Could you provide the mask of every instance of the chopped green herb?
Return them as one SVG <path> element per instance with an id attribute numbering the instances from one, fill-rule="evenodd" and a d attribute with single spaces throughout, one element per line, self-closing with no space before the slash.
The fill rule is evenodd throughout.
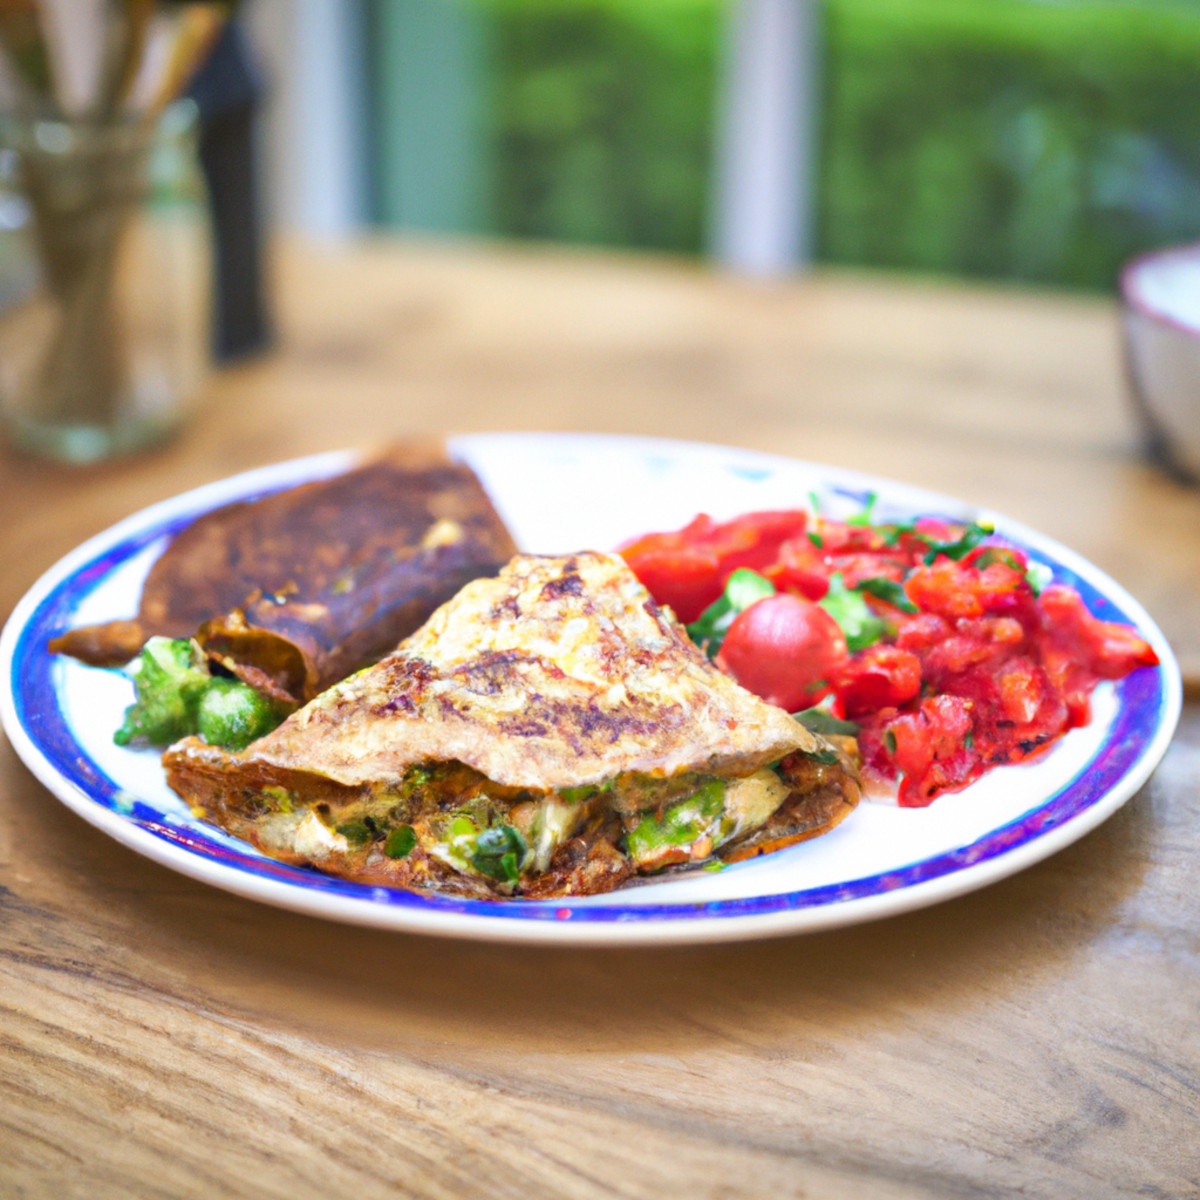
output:
<path id="1" fill-rule="evenodd" d="M 873 491 L 868 493 L 862 511 L 848 518 L 845 524 L 853 526 L 870 526 L 873 522 L 873 514 L 878 498 L 877 493 Z"/>
<path id="2" fill-rule="evenodd" d="M 710 780 L 690 796 L 668 807 L 661 815 L 650 814 L 645 817 L 626 835 L 630 854 L 636 861 L 652 857 L 655 851 L 667 846 L 690 845 L 720 816 L 724 808 L 725 783 L 720 780 Z"/>
<path id="3" fill-rule="evenodd" d="M 909 600 L 902 584 L 890 579 L 879 577 L 860 581 L 855 590 L 870 594 L 907 613 L 918 613 L 918 607 Z"/>
<path id="4" fill-rule="evenodd" d="M 482 874 L 494 879 L 512 884 L 517 882 L 522 864 L 527 852 L 525 840 L 518 830 L 508 825 L 499 825 L 482 831 L 476 839 L 474 850 L 470 857 L 471 864 Z"/>
<path id="5" fill-rule="evenodd" d="M 1025 573 L 1025 577 L 1035 595 L 1040 595 L 1044 588 L 1052 582 L 1052 572 L 1050 567 L 1040 562 L 1030 562 L 1029 566 Z"/>
<path id="6" fill-rule="evenodd" d="M 961 537 L 955 541 L 947 542 L 933 541 L 929 543 L 930 549 L 924 557 L 924 562 L 929 566 L 940 556 L 944 556 L 956 561 L 960 560 L 982 543 L 984 539 L 994 534 L 994 526 L 990 523 L 981 522 L 967 526 Z"/>
<path id="7" fill-rule="evenodd" d="M 901 522 L 878 527 L 880 533 L 885 546 L 895 546 L 904 533 L 915 533 L 915 524 L 911 522 Z"/>
<path id="8" fill-rule="evenodd" d="M 372 832 L 365 822 L 357 820 L 353 820 L 335 826 L 335 831 L 343 836 L 353 846 L 361 847 L 372 839 Z"/>
<path id="9" fill-rule="evenodd" d="M 994 546 L 986 548 L 973 563 L 975 567 L 981 570 L 995 563 L 1001 563 L 1015 570 L 1023 570 L 1020 561 L 1012 550 L 1001 546 Z"/>
<path id="10" fill-rule="evenodd" d="M 819 534 L 814 531 L 808 531 L 807 535 L 812 544 L 818 549 L 824 549 L 823 540 Z"/>
<path id="11" fill-rule="evenodd" d="M 429 783 L 432 778 L 432 771 L 425 767 L 413 767 L 406 772 L 400 784 L 401 795 L 405 798 L 411 796 L 413 792 Z"/>
<path id="12" fill-rule="evenodd" d="M 403 824 L 392 830 L 387 837 L 384 848 L 385 854 L 389 857 L 395 859 L 405 858 L 415 847 L 417 842 L 415 831 L 411 825 Z"/>
<path id="13" fill-rule="evenodd" d="M 893 730 L 887 729 L 884 734 L 884 741 L 886 749 L 890 755 L 895 755 L 897 748 L 897 740 Z"/>
<path id="14" fill-rule="evenodd" d="M 280 786 L 274 785 L 269 785 L 261 788 L 263 796 L 272 802 L 277 811 L 284 813 L 294 813 L 294 798 L 288 790 Z"/>
<path id="15" fill-rule="evenodd" d="M 861 727 L 856 723 L 835 718 L 826 708 L 816 706 L 791 715 L 801 724 L 812 732 L 824 735 L 838 735 L 857 736 Z"/>
<path id="16" fill-rule="evenodd" d="M 774 594 L 776 590 L 773 584 L 762 575 L 748 568 L 740 568 L 731 573 L 726 585 L 724 595 L 732 609 L 739 613 L 761 599 Z"/>
<path id="17" fill-rule="evenodd" d="M 591 785 L 560 789 L 558 795 L 565 803 L 572 804 L 577 803 L 594 795 L 598 789 Z"/>
<path id="18" fill-rule="evenodd" d="M 450 839 L 468 838 L 476 834 L 478 827 L 470 817 L 464 816 L 456 816 L 450 821 L 449 834 Z"/>
<path id="19" fill-rule="evenodd" d="M 737 615 L 759 600 L 775 594 L 776 589 L 768 579 L 748 568 L 739 568 L 730 575 L 722 595 L 707 608 L 696 621 L 686 627 L 688 634 L 697 645 L 704 647 L 709 657 L 714 658 L 719 650 L 729 627 Z"/>
<path id="20" fill-rule="evenodd" d="M 848 649 L 853 652 L 871 645 L 882 637 L 886 630 L 885 622 L 872 612 L 861 593 L 845 587 L 840 571 L 831 575 L 829 590 L 826 595 L 819 603 L 837 622 L 846 638 Z"/>

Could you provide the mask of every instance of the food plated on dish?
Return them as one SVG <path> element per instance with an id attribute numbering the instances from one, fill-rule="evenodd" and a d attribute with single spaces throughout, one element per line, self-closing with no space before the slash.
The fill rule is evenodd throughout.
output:
<path id="1" fill-rule="evenodd" d="M 486 897 L 588 895 L 612 890 L 639 873 L 766 853 L 824 832 L 842 820 L 859 800 L 853 752 L 812 733 L 782 710 L 751 695 L 710 663 L 616 556 L 585 552 L 562 557 L 517 556 L 496 576 L 469 584 L 381 663 L 337 684 L 241 752 L 222 750 L 195 736 L 175 744 L 164 755 L 169 784 L 196 809 L 273 856 L 363 882 Z"/>
<path id="2" fill-rule="evenodd" d="M 218 506 L 177 531 L 149 569 L 134 616 L 68 629 L 51 640 L 50 649 L 99 666 L 121 666 L 135 657 L 150 637 L 194 638 L 207 657 L 282 706 L 295 707 L 360 667 L 377 660 L 469 580 L 498 570 L 517 549 L 473 472 L 434 443 L 397 446 L 333 476 Z"/>
<path id="3" fill-rule="evenodd" d="M 825 726 L 856 737 L 872 794 L 894 794 L 903 807 L 923 807 L 944 793 L 961 791 L 997 765 L 1020 762 L 1046 752 L 1066 731 L 1089 724 L 1091 694 L 1102 679 L 1116 680 L 1160 662 L 1152 646 L 1129 625 L 1099 619 L 1088 611 L 1077 588 L 1054 580 L 1048 567 L 998 536 L 990 524 L 955 522 L 929 515 L 902 522 L 874 522 L 872 493 L 864 509 L 843 521 L 801 509 L 750 513 L 720 524 L 702 513 L 682 530 L 644 535 L 621 550 L 659 602 L 671 605 L 689 621 L 688 630 L 724 670 L 758 695 L 787 708 L 826 716 Z"/>
<path id="4" fill-rule="evenodd" d="M 212 488 L 140 516 L 79 552 L 32 591 L 4 634 L 5 661 L 14 685 L 4 719 L 26 761 L 71 806 L 136 848 L 201 878 L 298 909 L 389 926 L 483 936 L 612 941 L 740 936 L 827 925 L 930 902 L 1032 862 L 1101 819 L 1149 772 L 1173 724 L 1173 664 L 1157 630 L 1115 585 L 1050 543 L 1008 525 L 1000 533 L 1081 593 L 1099 619 L 1134 620 L 1163 662 L 1098 689 L 1094 720 L 1024 767 L 1006 767 L 921 811 L 853 802 L 854 754 L 848 742 L 821 741 L 781 709 L 747 695 L 647 599 L 620 638 L 627 651 L 602 693 L 630 683 L 680 709 L 693 740 L 657 741 L 653 766 L 634 742 L 610 750 L 605 769 L 550 745 L 563 729 L 546 719 L 543 752 L 526 775 L 497 772 L 511 740 L 498 709 L 486 711 L 470 737 L 475 766 L 452 736 L 481 665 L 527 649 L 526 641 L 572 625 L 568 594 L 529 606 L 532 622 L 507 628 L 503 651 L 453 653 L 454 638 L 418 631 L 414 641 L 241 749 L 216 747 L 193 735 L 167 755 L 184 800 L 167 790 L 156 749 L 111 744 L 131 687 L 127 678 L 45 654 L 46 637 L 137 613 L 138 590 L 169 538 L 221 504 L 334 474 L 352 461 L 345 456 L 292 464 Z M 840 520 L 859 512 L 874 489 L 885 520 L 931 513 L 970 525 L 979 514 L 941 498 L 798 463 L 719 448 L 595 438 L 483 435 L 453 441 L 450 455 L 473 468 L 523 554 L 500 577 L 486 572 L 428 622 L 496 637 L 501 604 L 470 600 L 486 584 L 509 599 L 531 594 L 521 580 L 594 576 L 586 603 L 610 620 L 606 597 L 643 594 L 616 559 L 570 552 L 617 547 L 652 528 L 680 528 L 702 507 L 721 519 L 778 509 L 815 489 Z M 791 745 L 765 738 L 757 756 L 739 759 L 704 716 L 713 694 L 741 705 L 742 719 L 791 732 Z M 544 678 L 514 669 L 492 683 L 515 715 L 534 708 L 573 653 L 568 638 L 538 658 Z M 693 682 L 691 706 L 642 673 L 643 638 L 667 638 L 673 657 L 667 683 Z M 399 727 L 422 730 L 378 772 L 346 773 L 345 763 L 370 742 L 392 745 Z M 605 710 L 573 681 L 558 712 L 594 722 Z M 213 829 L 224 798 L 243 787 L 256 796 L 226 820 L 240 838 Z M 407 699 L 437 721 L 379 720 L 381 707 Z M 334 847 L 335 879 L 296 864 L 321 858 L 306 836 Z M 272 865 L 246 843 L 269 825 L 277 835 Z M 604 892 L 586 881 L 590 869 L 605 888 L 635 878 L 650 885 Z M 575 865 L 549 867 L 570 846 Z M 546 495 L 570 496 L 572 504 L 546 505 Z M 206 665 L 219 678 L 228 670 L 216 657 Z M 689 862 L 723 869 L 679 872 Z M 775 844 L 779 852 L 752 856 L 753 849 Z M 569 757 L 575 774 L 553 773 Z M 602 490 L 618 471 L 622 488 Z M 330 722 L 331 707 L 353 715 Z"/>

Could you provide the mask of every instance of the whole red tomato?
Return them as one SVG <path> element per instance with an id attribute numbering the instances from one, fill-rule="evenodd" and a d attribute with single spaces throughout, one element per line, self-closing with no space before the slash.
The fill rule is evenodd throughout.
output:
<path id="1" fill-rule="evenodd" d="M 770 702 L 794 712 L 811 706 L 830 690 L 829 684 L 848 656 L 846 640 L 836 621 L 820 606 L 790 593 L 780 593 L 758 601 L 734 618 L 715 662 L 744 687 Z"/>

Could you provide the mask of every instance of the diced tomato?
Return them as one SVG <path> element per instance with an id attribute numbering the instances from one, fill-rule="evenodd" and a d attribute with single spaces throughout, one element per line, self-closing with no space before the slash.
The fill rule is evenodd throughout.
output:
<path id="1" fill-rule="evenodd" d="M 1002 563 L 1024 575 L 1029 565 L 1027 556 L 1017 548 L 1005 546 L 981 545 L 968 552 L 961 561 L 964 566 L 970 566 L 981 570 L 996 562 Z"/>
<path id="2" fill-rule="evenodd" d="M 917 567 L 905 581 L 905 589 L 910 601 L 923 611 L 937 614 L 950 619 L 967 618 L 1015 611 L 1032 604 L 1034 597 L 1024 573 L 998 560 L 979 570 L 942 556 L 929 565 Z"/>
<path id="3" fill-rule="evenodd" d="M 925 540 L 922 553 L 928 549 L 928 542 L 948 543 L 953 542 L 961 538 L 966 527 L 960 523 L 951 522 L 938 517 L 922 516 L 912 523 L 915 533 Z"/>
<path id="4" fill-rule="evenodd" d="M 921 663 L 915 654 L 897 647 L 881 643 L 867 648 L 852 657 L 838 674 L 835 687 L 845 715 L 850 718 L 886 707 L 897 707 L 918 696 L 921 686 Z"/>
<path id="5" fill-rule="evenodd" d="M 944 618 L 930 613 L 920 613 L 902 617 L 898 619 L 896 645 L 919 654 L 931 648 L 949 636 L 951 627 Z"/>
<path id="6" fill-rule="evenodd" d="M 751 692 L 790 711 L 798 711 L 817 702 L 831 690 L 829 684 L 848 657 L 845 637 L 834 619 L 818 605 L 790 593 L 781 593 L 761 599 L 734 618 L 715 663 Z"/>
<path id="7" fill-rule="evenodd" d="M 779 548 L 785 543 L 804 536 L 809 515 L 803 510 L 782 510 L 749 513 L 718 526 L 709 544 L 717 553 L 726 576 L 735 569 L 745 567 L 761 571 L 776 560 Z"/>
<path id="8" fill-rule="evenodd" d="M 980 665 L 1004 661 L 1023 646 L 1025 635 L 1023 627 L 1014 618 L 993 618 L 959 619 L 938 638 L 928 643 L 919 651 L 926 678 L 935 690 L 953 690 L 951 682 L 955 676 Z"/>
<path id="9" fill-rule="evenodd" d="M 1044 690 L 1032 663 L 1017 661 L 1008 664 L 1005 670 L 997 675 L 996 679 L 1000 710 L 1006 722 L 1016 726 L 1028 726 L 1035 720 L 1042 702 Z"/>
<path id="10" fill-rule="evenodd" d="M 680 548 L 643 549 L 629 548 L 621 552 L 631 569 L 659 604 L 670 606 L 681 622 L 688 623 L 696 620 L 704 610 L 721 595 L 724 586 L 720 576 L 720 562 L 714 554 L 698 549 Z"/>
<path id="11" fill-rule="evenodd" d="M 1083 660 L 1098 677 L 1106 679 L 1122 678 L 1138 667 L 1156 665 L 1159 661 L 1157 654 L 1148 643 L 1128 627 L 1096 618 L 1089 612 L 1076 589 L 1063 585 L 1050 585 L 1043 590 L 1038 600 L 1049 638 Z"/>
<path id="12" fill-rule="evenodd" d="M 853 553 L 839 556 L 830 563 L 831 568 L 841 573 L 844 585 L 849 588 L 857 587 L 864 580 L 878 578 L 901 582 L 905 577 L 908 568 L 903 560 L 895 556 L 879 553 Z"/>
<path id="13" fill-rule="evenodd" d="M 680 530 L 648 534 L 623 545 L 618 551 L 658 603 L 669 605 L 683 623 L 693 622 L 720 596 L 731 572 L 743 566 L 762 571 L 774 561 L 781 543 L 803 535 L 808 515 L 803 509 L 749 513 L 722 524 L 703 513 Z"/>
<path id="14" fill-rule="evenodd" d="M 764 574 L 779 591 L 734 618 L 717 659 L 720 666 L 758 695 L 794 711 L 829 697 L 834 714 L 857 722 L 864 769 L 874 778 L 899 780 L 899 799 L 905 805 L 926 805 L 940 793 L 964 788 L 991 765 L 1020 761 L 1041 752 L 1066 730 L 1087 723 L 1095 684 L 1159 662 L 1153 648 L 1132 629 L 1094 617 L 1073 588 L 1054 584 L 1036 596 L 1027 578 L 1029 562 L 1025 552 L 992 539 L 971 549 L 959 561 L 942 552 L 926 564 L 932 546 L 961 542 L 968 527 L 936 518 L 919 518 L 910 529 L 817 519 L 810 538 L 804 511 L 755 512 L 722 524 L 702 515 L 679 531 L 646 535 L 621 551 L 655 598 L 690 623 L 721 594 L 732 570 L 745 566 Z M 871 592 L 864 597 L 869 608 L 884 618 L 883 638 L 850 656 L 841 630 L 830 614 L 812 602 L 826 597 L 834 573 L 849 590 L 872 578 L 899 582 L 916 612 L 902 611 Z"/>
<path id="15" fill-rule="evenodd" d="M 899 804 L 909 807 L 926 807 L 939 791 L 960 789 L 982 774 L 983 763 L 967 741 L 972 729 L 971 709 L 968 702 L 957 697 L 941 695 L 927 698 L 916 711 L 899 714 L 886 726 L 885 737 L 894 767 L 903 774 L 898 794 Z"/>
<path id="16" fill-rule="evenodd" d="M 821 553 L 807 536 L 786 540 L 780 545 L 775 562 L 764 569 L 763 573 L 781 591 L 793 591 L 813 601 L 822 599 L 829 590 L 830 572 Z"/>
<path id="17" fill-rule="evenodd" d="M 1048 639 L 1039 643 L 1039 657 L 1052 687 L 1061 698 L 1066 709 L 1065 728 L 1076 728 L 1087 724 L 1091 714 L 1090 696 L 1097 682 L 1097 676 L 1068 649 Z"/>
<path id="18" fill-rule="evenodd" d="M 856 525 L 821 518 L 817 523 L 815 532 L 820 541 L 820 547 L 825 555 L 838 555 L 863 552 L 876 552 L 886 549 L 886 540 L 884 534 L 878 529 L 870 526 Z"/>

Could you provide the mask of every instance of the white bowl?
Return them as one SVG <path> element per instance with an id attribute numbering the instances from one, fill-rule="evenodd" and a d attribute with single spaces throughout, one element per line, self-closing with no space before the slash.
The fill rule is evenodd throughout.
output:
<path id="1" fill-rule="evenodd" d="M 1133 398 L 1142 418 L 1150 451 L 1179 477 L 1200 483 L 1200 244 L 1172 248 L 1138 257 L 1121 274 L 1122 312 L 1127 367 Z"/>

